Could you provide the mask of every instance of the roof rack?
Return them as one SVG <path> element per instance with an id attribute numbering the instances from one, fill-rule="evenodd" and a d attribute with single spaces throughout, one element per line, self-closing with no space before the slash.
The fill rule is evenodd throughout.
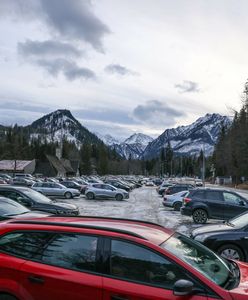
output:
<path id="1" fill-rule="evenodd" d="M 126 218 L 111 217 L 103 216 L 93 216 L 85 215 L 81 216 L 69 215 L 59 214 L 61 215 L 50 215 L 47 217 L 52 218 L 63 217 L 63 218 L 67 217 L 71 218 L 82 218 L 82 219 L 86 218 L 99 219 L 114 220 L 127 221 L 135 223 L 139 223 L 143 224 L 154 225 L 160 227 L 164 229 L 165 228 L 161 225 L 153 222 L 141 220 L 138 220 Z"/>
<path id="2" fill-rule="evenodd" d="M 75 223 L 71 223 L 59 222 L 59 223 L 44 221 L 40 221 L 34 220 L 36 221 L 28 220 L 15 220 L 10 222 L 10 223 L 19 224 L 26 224 L 43 225 L 47 225 L 63 227 L 81 228 L 92 229 L 101 230 L 106 231 L 113 232 L 130 235 L 131 236 L 143 239 L 143 240 L 147 240 L 146 238 L 138 234 L 134 233 L 130 231 L 119 229 L 106 227 L 82 224 Z"/>

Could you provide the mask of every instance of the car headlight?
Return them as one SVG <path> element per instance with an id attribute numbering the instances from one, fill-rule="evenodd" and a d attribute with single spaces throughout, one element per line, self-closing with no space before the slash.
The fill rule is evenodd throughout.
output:
<path id="1" fill-rule="evenodd" d="M 203 243 L 208 236 L 207 234 L 198 234 L 200 235 L 196 235 L 194 239 L 195 240 L 199 242 Z"/>

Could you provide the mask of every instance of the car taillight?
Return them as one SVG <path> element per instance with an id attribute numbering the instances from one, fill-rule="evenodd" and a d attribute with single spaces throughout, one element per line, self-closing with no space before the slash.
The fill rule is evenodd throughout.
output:
<path id="1" fill-rule="evenodd" d="M 184 198 L 183 201 L 184 206 L 185 205 L 191 201 L 193 199 L 189 198 Z"/>

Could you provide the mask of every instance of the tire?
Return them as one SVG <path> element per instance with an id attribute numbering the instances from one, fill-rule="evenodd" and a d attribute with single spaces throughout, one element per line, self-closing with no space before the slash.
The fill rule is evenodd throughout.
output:
<path id="1" fill-rule="evenodd" d="M 206 210 L 202 209 L 195 209 L 192 215 L 193 219 L 194 222 L 198 224 L 204 224 L 206 223 L 208 218 L 208 214 L 207 214 Z"/>
<path id="2" fill-rule="evenodd" d="M 93 193 L 91 192 L 90 192 L 86 194 L 87 199 L 89 200 L 93 200 L 95 197 Z"/>
<path id="3" fill-rule="evenodd" d="M 175 211 L 180 211 L 180 209 L 182 205 L 182 203 L 181 202 L 177 202 L 175 203 L 174 203 L 173 207 Z"/>
<path id="4" fill-rule="evenodd" d="M 66 199 L 71 199 L 72 197 L 72 193 L 70 192 L 66 192 L 64 195 Z"/>
<path id="5" fill-rule="evenodd" d="M 5 294 L 0 294 L 0 300 L 17 300 L 17 298 L 11 295 Z"/>
<path id="6" fill-rule="evenodd" d="M 123 195 L 119 194 L 118 193 L 115 197 L 116 200 L 119 201 L 123 200 Z"/>
<path id="7" fill-rule="evenodd" d="M 221 256 L 225 258 L 237 260 L 244 261 L 245 259 L 244 255 L 242 251 L 238 246 L 231 244 L 227 244 L 222 246 L 217 250 L 217 253 Z"/>

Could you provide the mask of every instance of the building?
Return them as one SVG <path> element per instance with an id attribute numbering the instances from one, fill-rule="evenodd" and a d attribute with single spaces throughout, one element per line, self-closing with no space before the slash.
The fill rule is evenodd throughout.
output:
<path id="1" fill-rule="evenodd" d="M 1 160 L 0 163 L 0 173 L 6 173 L 13 174 L 18 173 L 33 174 L 35 170 L 36 164 L 36 160 Z"/>
<path id="2" fill-rule="evenodd" d="M 41 160 L 37 160 L 35 171 L 35 173 L 43 174 L 44 176 L 49 177 L 61 177 L 76 176 L 78 173 L 79 162 L 75 161 L 71 162 L 70 160 L 62 158 L 60 160 L 57 156 L 47 155 L 46 156 L 46 160 L 42 161 Z"/>

